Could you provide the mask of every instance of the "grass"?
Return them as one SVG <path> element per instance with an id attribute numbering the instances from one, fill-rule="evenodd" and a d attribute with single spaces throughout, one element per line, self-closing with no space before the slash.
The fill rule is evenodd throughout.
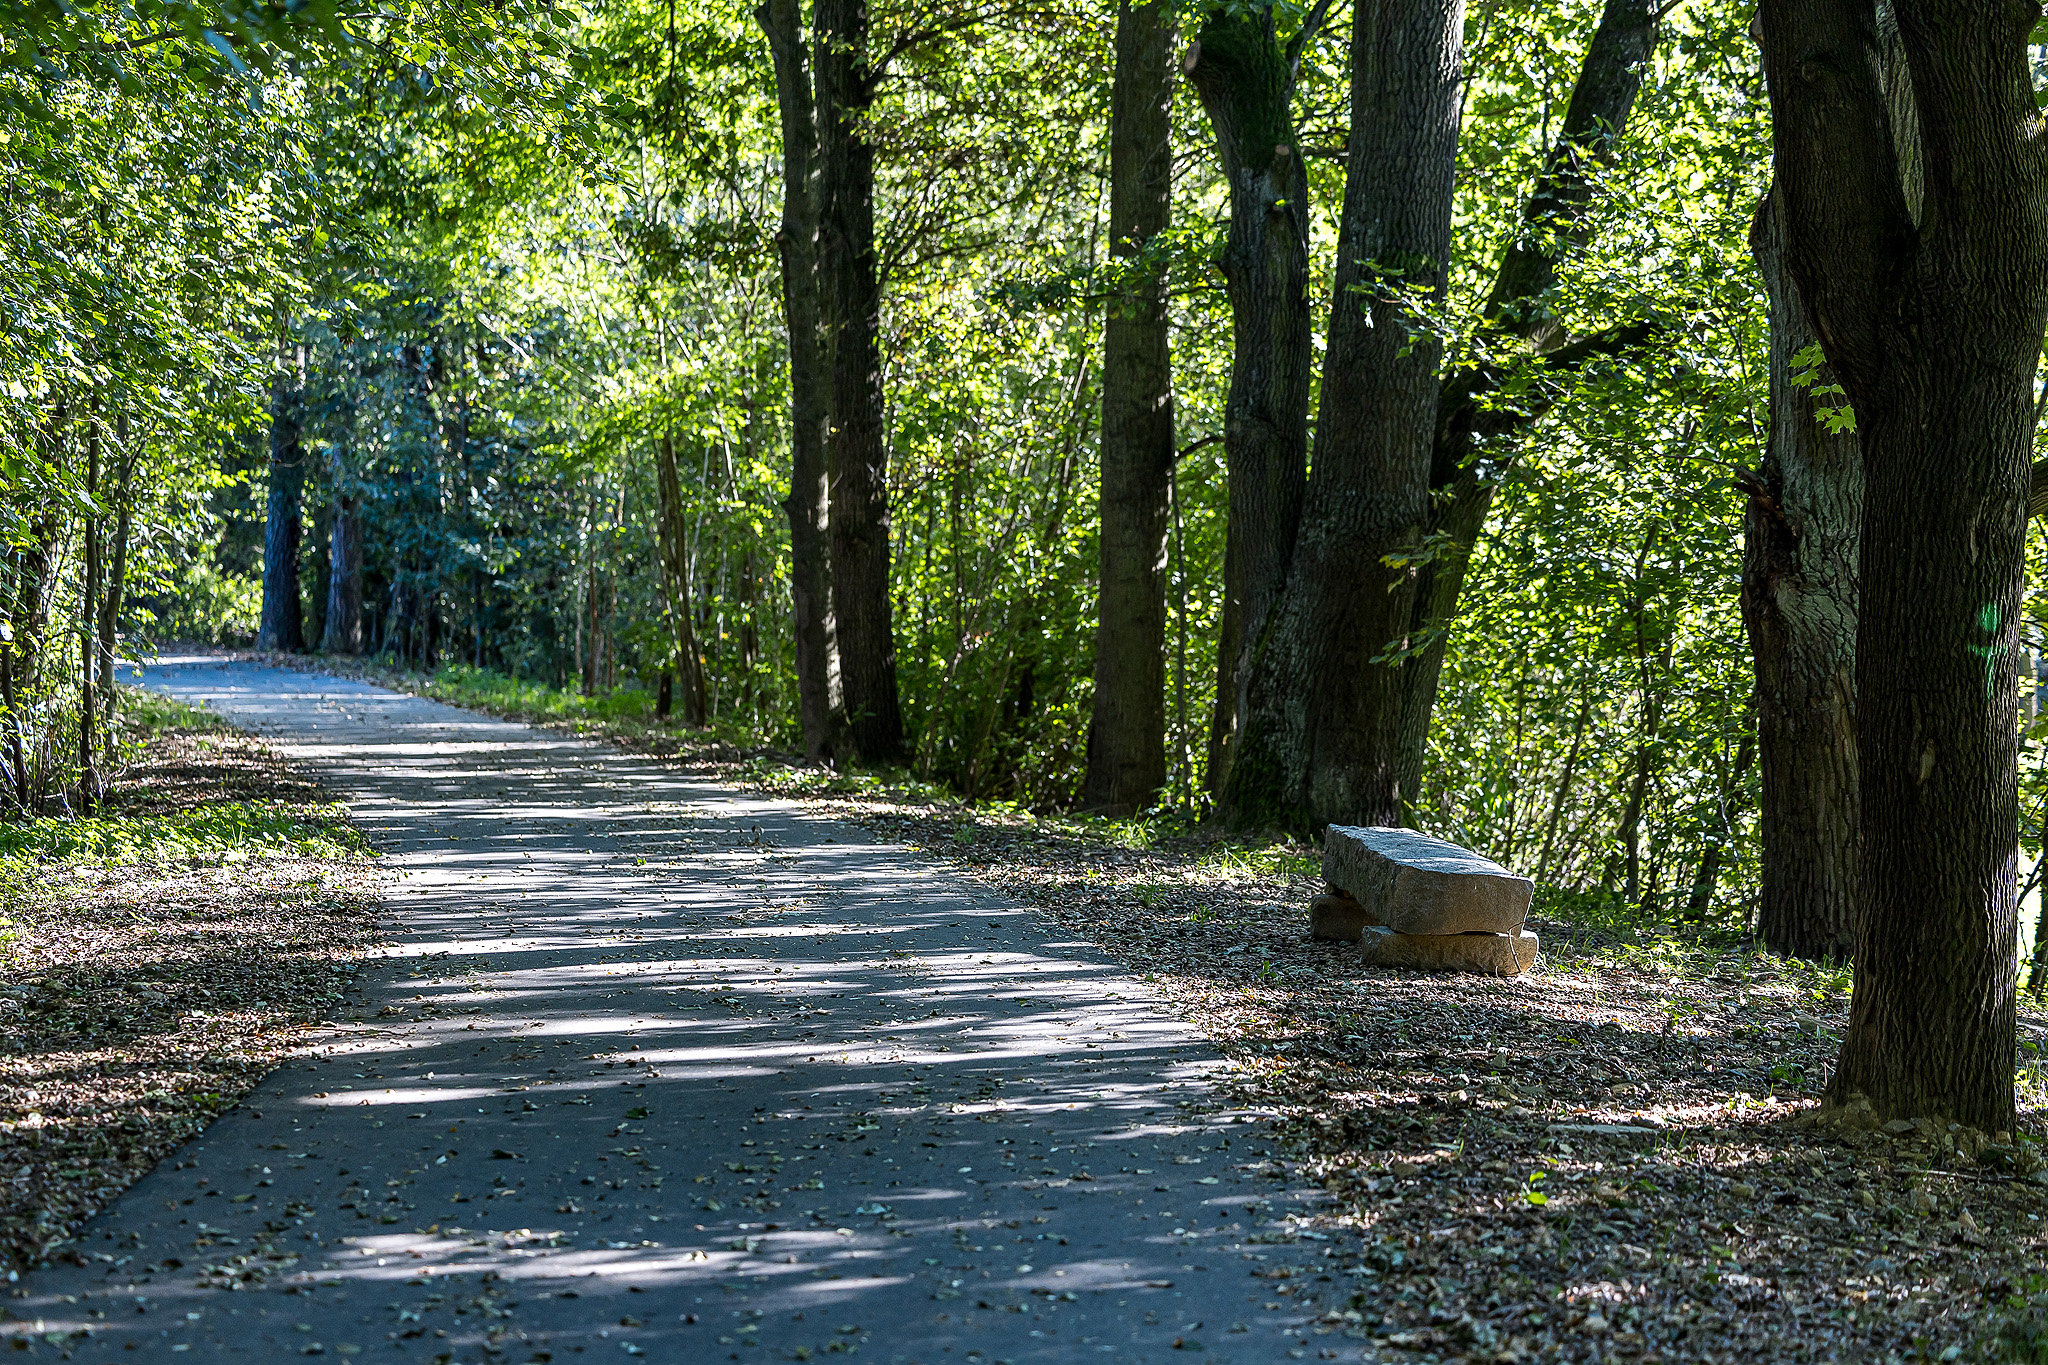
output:
<path id="1" fill-rule="evenodd" d="M 362 836 L 344 822 L 337 807 L 325 807 L 312 814 L 285 802 L 226 801 L 191 810 L 132 816 L 114 814 L 80 819 L 45 818 L 0 825 L 0 864 L 163 862 L 196 858 L 229 861 L 274 854 L 330 859 L 369 854 Z"/>
<path id="2" fill-rule="evenodd" d="M 149 785 L 133 791 L 125 778 L 144 756 L 173 736 L 187 751 L 189 759 L 204 763 L 209 752 L 224 752 L 230 732 L 220 719 L 199 708 L 140 690 L 123 689 L 114 739 L 118 761 L 102 811 L 89 817 L 43 816 L 0 823 L 0 899 L 21 911 L 50 893 L 52 870 L 133 864 L 160 867 L 174 862 L 219 864 L 272 857 L 342 860 L 372 856 L 368 844 L 346 821 L 338 805 L 295 796 L 253 795 L 239 799 L 222 792 L 203 802 L 163 801 Z"/>

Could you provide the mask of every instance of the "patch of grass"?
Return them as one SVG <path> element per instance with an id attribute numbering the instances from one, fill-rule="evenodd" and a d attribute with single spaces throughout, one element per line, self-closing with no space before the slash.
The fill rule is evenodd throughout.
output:
<path id="1" fill-rule="evenodd" d="M 463 664 L 445 665 L 432 673 L 411 675 L 425 694 L 453 704 L 539 720 L 618 719 L 652 715 L 655 700 L 641 689 L 624 689 L 598 697 L 586 697 L 579 692 L 554 688 L 535 680 L 524 680 Z"/>
<path id="2" fill-rule="evenodd" d="M 629 744 L 653 734 L 675 732 L 678 737 L 693 737 L 711 746 L 752 747 L 758 737 L 723 717 L 704 730 L 687 729 L 679 716 L 657 717 L 655 695 L 639 687 L 626 687 L 593 696 L 464 664 L 447 664 L 430 673 L 392 669 L 366 662 L 359 665 L 364 677 L 451 704 L 529 723 L 563 725 L 577 731 L 594 731 Z M 322 661 L 323 668 L 337 661 Z"/>
<path id="3" fill-rule="evenodd" d="M 225 721 L 209 710 L 146 689 L 122 687 L 116 718 L 121 728 L 138 735 L 154 734 L 174 730 L 201 732 L 223 732 L 229 729 Z"/>
<path id="4" fill-rule="evenodd" d="M 2039 1039 L 2023 1037 L 2018 1046 L 2019 1063 L 2016 1068 L 2015 1079 L 2019 1106 L 2027 1109 L 2048 1107 L 2048 1051 Z"/>
<path id="5" fill-rule="evenodd" d="M 323 800 L 307 784 L 275 785 L 282 766 L 265 759 L 272 772 L 256 783 L 236 784 L 233 775 L 251 766 L 252 745 L 209 711 L 142 690 L 123 688 L 118 713 L 119 761 L 102 811 L 90 817 L 37 817 L 0 823 L 0 900 L 21 911 L 53 894 L 52 871 L 90 865 L 164 867 L 173 863 L 214 864 L 276 858 L 351 860 L 375 855 L 360 833 L 347 823 L 340 806 Z"/>
<path id="6" fill-rule="evenodd" d="M 1995 1316 L 1980 1344 L 1978 1359 L 2003 1365 L 2048 1365 L 2048 1293 L 2042 1290 L 2042 1276 L 2030 1276 L 2026 1283 L 2014 1288 Z"/>
<path id="7" fill-rule="evenodd" d="M 1279 840 L 1262 844 L 1232 844 L 1217 848 L 1202 859 L 1200 865 L 1205 869 L 1212 869 L 1230 879 L 1248 879 L 1275 876 L 1317 877 L 1321 875 L 1322 859 L 1319 850 L 1288 840 Z"/>
<path id="8" fill-rule="evenodd" d="M 285 802 L 226 801 L 177 812 L 134 816 L 116 814 L 79 819 L 43 818 L 0 825 L 0 862 L 56 863 L 103 862 L 162 862 L 175 859 L 234 859 L 270 855 L 335 859 L 369 855 L 371 851 L 361 835 L 345 822 L 338 805 L 311 810 Z"/>

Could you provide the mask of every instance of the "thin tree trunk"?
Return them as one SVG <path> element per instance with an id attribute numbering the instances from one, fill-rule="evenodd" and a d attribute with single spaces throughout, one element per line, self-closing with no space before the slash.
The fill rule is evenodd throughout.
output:
<path id="1" fill-rule="evenodd" d="M 831 377 L 825 347 L 825 321 L 819 273 L 820 216 L 816 117 L 800 0 L 765 0 L 754 12 L 773 54 L 781 134 L 783 203 L 777 235 L 789 351 L 792 426 L 791 491 L 783 505 L 791 526 L 793 629 L 801 727 L 807 762 L 829 763 L 844 743 L 844 706 L 833 605 L 827 440 L 830 418 Z"/>
<path id="2" fill-rule="evenodd" d="M 133 528 L 133 480 L 138 458 L 129 450 L 127 414 L 119 416 L 117 426 L 122 457 L 116 493 L 116 514 L 115 527 L 98 621 L 100 706 L 103 715 L 111 721 L 118 706 L 115 663 L 119 632 L 119 618 L 124 602 L 129 547 Z"/>
<path id="3" fill-rule="evenodd" d="M 1184 63 L 1213 128 L 1230 195 L 1230 226 L 1221 262 L 1232 310 L 1233 350 L 1224 432 L 1228 487 L 1223 603 L 1219 628 L 1216 689 L 1209 736 L 1207 781 L 1212 795 L 1221 793 L 1228 778 L 1249 675 L 1249 661 L 1281 588 L 1298 531 L 1306 478 L 1312 337 L 1308 280 L 1308 188 L 1304 161 L 1298 152 L 1292 108 L 1300 51 L 1320 24 L 1327 4 L 1316 6 L 1287 45 L 1278 40 L 1273 7 L 1247 11 L 1218 9 L 1206 20 Z"/>
<path id="4" fill-rule="evenodd" d="M 892 763 L 902 757 L 903 737 L 892 623 L 887 442 L 879 345 L 881 291 L 874 242 L 873 152 L 864 125 L 873 97 L 873 76 L 867 61 L 868 15 L 866 0 L 815 0 L 814 15 L 820 182 L 820 270 L 831 344 L 830 431 L 832 589 L 849 737 L 856 755 L 865 763 Z"/>
<path id="5" fill-rule="evenodd" d="M 26 815 L 29 805 L 29 788 L 21 735 L 21 724 L 14 682 L 14 653 L 11 640 L 0 640 L 0 704 L 4 704 L 6 712 L 5 719 L 11 775 L 10 787 L 18 810 Z"/>
<path id="6" fill-rule="evenodd" d="M 1243 728 L 1221 809 L 1231 824 L 1317 830 L 1325 823 L 1397 825 L 1406 799 L 1396 772 L 1404 690 L 1396 668 L 1372 660 L 1407 632 L 1415 585 L 1412 573 L 1389 569 L 1386 559 L 1419 540 L 1426 516 L 1441 345 L 1416 314 L 1441 301 L 1449 256 L 1463 19 L 1462 2 L 1391 0 L 1354 7 L 1351 124 L 1333 311 L 1309 487 L 1287 580 L 1262 639 L 1255 641 Z"/>
<path id="7" fill-rule="evenodd" d="M 324 648 L 326 616 L 332 581 L 332 557 L 330 552 L 333 521 L 332 503 L 323 503 L 316 508 L 312 529 L 313 590 L 309 602 L 309 618 L 305 623 L 306 639 Z"/>
<path id="8" fill-rule="evenodd" d="M 1809 388 L 1793 384 L 1793 356 L 1818 342 L 1805 308 L 1783 267 L 1783 197 L 1773 192 L 1760 203 L 1751 231 L 1751 246 L 1769 299 L 1769 429 L 1762 469 L 1749 488 L 1741 602 L 1754 663 L 1761 767 L 1761 877 L 1757 929 L 1773 952 L 1801 958 L 1847 960 L 1853 951 L 1860 824 L 1856 732 L 1856 666 L 1858 542 L 1863 502 L 1862 454 L 1854 431 L 1831 432 L 1820 422 Z M 1814 378 L 1828 386 L 1836 377 L 1824 366 Z"/>
<path id="9" fill-rule="evenodd" d="M 1541 884 L 1548 876 L 1558 827 L 1568 800 L 1582 750 L 1584 736 L 1592 709 L 1591 688 L 1582 682 L 1581 703 L 1575 723 L 1573 736 L 1554 796 L 1541 851 L 1536 865 L 1535 880 Z"/>
<path id="10" fill-rule="evenodd" d="M 20 667 L 15 624 L 23 614 L 22 594 L 29 585 L 28 557 L 26 551 L 15 551 L 16 564 L 10 566 L 7 629 L 0 631 L 0 703 L 6 707 L 5 723 L 11 772 L 10 788 L 19 812 L 27 814 L 29 806 L 29 786 L 22 735 L 22 721 L 16 689 L 17 671 Z"/>
<path id="11" fill-rule="evenodd" d="M 1630 785 L 1618 834 L 1623 846 L 1623 901 L 1632 909 L 1640 907 L 1643 886 L 1641 874 L 1641 816 L 1648 789 L 1661 728 L 1662 706 L 1660 698 L 1649 690 L 1647 675 L 1645 681 L 1643 733 L 1636 748 Z"/>
<path id="12" fill-rule="evenodd" d="M 266 507 L 261 613 L 256 648 L 297 652 L 305 647 L 299 577 L 302 520 L 301 503 L 305 475 L 301 431 L 305 351 L 298 347 L 294 364 L 281 364 L 272 384 L 268 495 Z"/>
<path id="13" fill-rule="evenodd" d="M 2043 888 L 2043 874 L 2048 871 L 2048 801 L 2044 801 L 2038 841 L 2041 852 L 2026 886 L 2022 887 L 2016 899 L 2023 902 L 2029 892 L 2039 889 L 2042 893 L 2035 929 L 2035 941 L 2029 969 L 2029 992 L 2037 1002 L 2048 996 L 2048 888 Z"/>
<path id="14" fill-rule="evenodd" d="M 700 728 L 708 723 L 705 676 L 694 630 L 691 573 L 679 479 L 672 436 L 663 435 L 657 443 L 657 480 L 660 527 L 660 549 L 668 593 L 668 608 L 674 635 L 675 665 L 682 688 L 685 723 Z"/>
<path id="15" fill-rule="evenodd" d="M 1171 130 L 1174 26 L 1166 0 L 1123 1 L 1119 6 L 1110 129 L 1110 256 L 1127 272 L 1106 309 L 1103 356 L 1098 605 L 1092 710 L 1081 808 L 1109 816 L 1129 816 L 1156 803 L 1165 784 L 1165 562 L 1169 480 L 1176 447 L 1164 264 L 1157 243 L 1169 222 L 1172 183 Z"/>
<path id="16" fill-rule="evenodd" d="M 1742 782 L 1754 758 L 1757 748 L 1754 731 L 1747 729 L 1738 745 L 1736 760 L 1721 796 L 1721 818 L 1715 834 L 1702 853 L 1701 864 L 1693 883 L 1687 907 L 1687 917 L 1695 923 L 1704 921 L 1709 914 L 1729 848 L 1733 842 L 1733 811 L 1741 793 Z"/>
<path id="17" fill-rule="evenodd" d="M 1862 827 L 1853 1003 L 1831 1097 L 1865 1094 L 1880 1117 L 1942 1116 L 1991 1133 L 2012 1128 L 2017 908 L 2017 670 L 2035 406 L 2033 388 L 2048 311 L 2048 182 L 2043 175 L 2026 24 L 2004 10 L 1949 0 L 1902 0 L 1873 12 L 1848 0 L 1766 0 L 1758 16 L 1772 105 L 1776 190 L 1785 197 L 1785 263 L 1854 409 L 1864 466 L 1856 709 Z M 1872 61 L 1873 44 L 1901 43 L 1903 62 Z"/>
<path id="18" fill-rule="evenodd" d="M 99 774 L 96 750 L 96 657 L 98 650 L 95 626 L 97 618 L 98 581 L 100 573 L 100 519 L 96 504 L 99 495 L 100 437 L 96 418 L 87 433 L 83 487 L 89 507 L 83 520 L 84 560 L 81 584 L 79 726 L 80 791 L 79 815 L 92 816 L 97 806 Z"/>
<path id="19" fill-rule="evenodd" d="M 18 655 L 16 680 L 33 682 L 41 663 L 55 583 L 51 562 L 61 526 L 51 498 L 46 496 L 42 508 L 33 520 L 30 540 L 16 552 L 20 555 L 20 574 L 12 619 L 13 644 Z M 66 460 L 68 440 L 67 402 L 60 397 L 54 404 L 42 441 L 44 456 L 52 470 L 61 471 Z"/>
<path id="20" fill-rule="evenodd" d="M 1570 346 L 1554 313 L 1558 267 L 1585 243 L 1598 173 L 1616 154 L 1656 43 L 1662 8 L 1651 0 L 1608 0 L 1581 65 L 1560 133 L 1522 210 L 1521 228 L 1504 254 L 1485 307 L 1486 343 L 1500 348 L 1525 347 L 1549 357 L 1553 369 L 1570 370 L 1594 355 L 1639 344 L 1649 329 L 1632 326 Z M 1471 553 L 1483 531 L 1503 469 L 1486 459 L 1486 444 L 1529 424 L 1550 405 L 1547 391 L 1513 404 L 1481 403 L 1506 374 L 1504 362 L 1489 360 L 1445 380 L 1438 406 L 1431 469 L 1431 512 L 1426 531 L 1433 550 L 1421 560 L 1408 635 L 1412 654 L 1403 667 L 1404 696 L 1398 783 L 1410 801 L 1419 797 L 1430 725 L 1446 656 L 1449 626 L 1456 616 Z"/>

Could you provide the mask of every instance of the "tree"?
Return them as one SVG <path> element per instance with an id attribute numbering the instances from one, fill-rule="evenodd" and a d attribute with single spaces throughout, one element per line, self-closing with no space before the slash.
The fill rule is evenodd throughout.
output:
<path id="1" fill-rule="evenodd" d="M 682 685 L 685 722 L 699 728 L 708 723 L 708 705 L 702 660 L 695 636 L 689 546 L 673 438 L 665 433 L 656 444 L 658 542 L 666 586 L 667 612 L 674 637 L 675 668 Z"/>
<path id="2" fill-rule="evenodd" d="M 1166 566 L 1170 483 L 1176 442 L 1163 246 L 1172 200 L 1171 121 L 1174 29 L 1166 0 L 1120 0 L 1110 128 L 1110 255 L 1120 268 L 1104 321 L 1100 495 L 1099 581 L 1093 695 L 1082 806 L 1105 815 L 1128 815 L 1152 805 L 1166 782 L 1165 734 Z"/>
<path id="3" fill-rule="evenodd" d="M 299 557 L 302 528 L 301 498 L 305 477 L 300 411 L 304 392 L 304 348 L 288 357 L 281 345 L 277 374 L 272 381 L 268 498 L 265 523 L 261 618 L 257 635 L 258 649 L 296 651 L 304 649 Z"/>
<path id="4" fill-rule="evenodd" d="M 1255 651 L 1238 754 L 1232 762 L 1220 809 L 1237 824 L 1297 826 L 1324 822 L 1400 824 L 1403 802 L 1397 771 L 1404 685 L 1395 669 L 1359 657 L 1406 632 L 1415 591 L 1414 576 L 1388 562 L 1421 539 L 1427 515 L 1441 348 L 1427 315 L 1441 305 L 1451 244 L 1451 204 L 1457 141 L 1463 6 L 1418 0 L 1356 6 L 1351 41 L 1351 118 L 1332 314 L 1308 489 L 1284 587 Z"/>
<path id="5" fill-rule="evenodd" d="M 901 757 L 903 737 L 890 587 L 890 520 L 888 490 L 888 436 L 883 397 L 879 336 L 882 297 L 874 228 L 874 151 L 866 129 L 878 74 L 870 63 L 867 0 L 814 0 L 816 99 L 820 206 L 818 259 L 826 310 L 831 370 L 830 437 L 832 590 L 849 740 L 862 762 L 889 763 Z"/>
<path id="6" fill-rule="evenodd" d="M 785 507 L 791 530 L 792 565 L 791 582 L 800 722 L 807 761 L 830 762 L 843 740 L 845 717 L 832 583 L 828 440 L 832 391 L 820 266 L 821 216 L 816 103 L 803 31 L 801 0 L 767 0 L 754 12 L 769 42 L 773 60 L 780 122 L 782 211 L 775 238 L 781 264 L 785 326 L 788 334 L 791 419 L 791 480 Z"/>
<path id="7" fill-rule="evenodd" d="M 1741 602 L 1755 667 L 1761 788 L 1761 883 L 1757 921 L 1758 934 L 1772 951 L 1805 958 L 1847 960 L 1853 952 L 1860 823 L 1856 734 L 1857 565 L 1864 480 L 1861 445 L 1836 404 L 1815 396 L 1836 386 L 1831 368 L 1815 362 L 1819 345 L 1802 298 L 1785 270 L 1784 196 L 1774 191 L 1758 206 L 1750 241 L 1769 301 L 1768 436 L 1761 469 L 1749 480 Z"/>
<path id="8" fill-rule="evenodd" d="M 1504 470 L 1491 448 L 1525 429 L 1548 410 L 1563 378 L 1597 358 L 1637 349 L 1654 333 L 1651 326 L 1635 321 L 1577 338 L 1567 332 L 1557 308 L 1561 265 L 1586 245 L 1598 175 L 1614 161 L 1655 48 L 1662 10 L 1648 0 L 1606 0 L 1574 84 L 1561 129 L 1528 196 L 1483 305 L 1473 361 L 1444 377 L 1438 402 L 1430 472 L 1430 513 L 1415 562 L 1417 579 L 1408 628 L 1386 651 L 1402 657 L 1403 712 L 1397 778 L 1403 802 L 1412 803 L 1421 789 L 1423 761 L 1452 622 L 1463 590 L 1466 563 L 1484 527 Z"/>
<path id="9" fill-rule="evenodd" d="M 1865 469 L 1857 650 L 1857 727 L 1863 824 L 1852 1015 L 1830 1094 L 1839 1101 L 1859 1091 L 1885 1116 L 1941 1114 L 1988 1131 L 2012 1126 L 2016 921 L 2016 667 L 2037 363 L 2048 314 L 2048 199 L 2029 64 L 2030 15 L 1950 0 L 1899 0 L 1890 15 L 1851 0 L 1766 0 L 1758 15 L 1773 117 L 1777 193 L 1784 195 L 1785 261 L 1854 413 Z M 1894 15 L 1909 81 L 1889 92 L 1867 54 Z M 1916 147 L 1920 165 L 1909 175 L 1901 150 Z"/>
<path id="10" fill-rule="evenodd" d="M 1330 0 L 1321 0 L 1284 42 L 1277 29 L 1276 7 L 1218 7 L 1210 12 L 1183 62 L 1213 128 L 1230 197 L 1229 229 L 1220 262 L 1231 304 L 1233 347 L 1223 426 L 1229 500 L 1215 691 L 1208 757 L 1210 793 L 1221 793 L 1228 775 L 1253 649 L 1283 583 L 1299 523 L 1306 476 L 1311 370 L 1311 303 L 1309 295 L 1309 182 L 1292 111 L 1302 55 L 1324 22 Z"/>

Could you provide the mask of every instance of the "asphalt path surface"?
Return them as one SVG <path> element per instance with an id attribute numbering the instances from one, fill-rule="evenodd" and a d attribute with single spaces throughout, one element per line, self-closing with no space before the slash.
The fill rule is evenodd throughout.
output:
<path id="1" fill-rule="evenodd" d="M 1359 1344 L 1317 1322 L 1294 1288 L 1341 1300 L 1346 1282 L 1293 1222 L 1318 1196 L 1276 1177 L 1263 1125 L 1216 1098 L 1220 1056 L 1149 987 L 1038 915 L 851 827 L 686 777 L 607 747 L 330 677 L 189 656 L 152 663 L 143 682 L 257 732 L 338 794 L 394 872 L 384 944 L 318 1046 L 283 1067 L 86 1228 L 79 1263 L 27 1273 L 8 1302 L 17 1344 L 81 1360 L 280 1359 L 305 1355 L 417 1362 L 813 1360 L 843 1354 L 898 1364 L 1356 1358 Z"/>

